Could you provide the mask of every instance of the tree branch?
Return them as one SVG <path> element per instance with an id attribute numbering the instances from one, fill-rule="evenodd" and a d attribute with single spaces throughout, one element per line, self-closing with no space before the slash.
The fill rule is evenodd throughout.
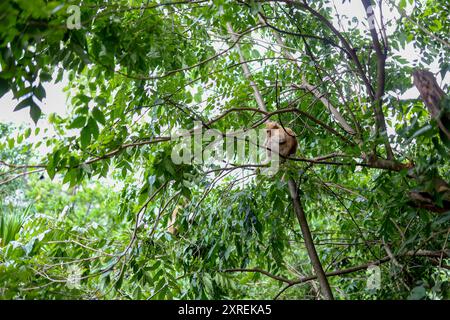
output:
<path id="1" fill-rule="evenodd" d="M 315 272 L 321 288 L 322 293 L 326 300 L 333 300 L 334 298 L 329 284 L 321 263 L 316 250 L 314 244 L 308 224 L 300 199 L 299 195 L 299 191 L 297 186 L 293 178 L 289 178 L 288 183 L 289 191 L 291 196 L 295 212 L 300 225 L 306 248 Z"/>
<path id="2" fill-rule="evenodd" d="M 227 22 L 227 29 L 233 40 L 236 45 L 236 49 L 239 55 L 240 60 L 243 71 L 245 76 L 249 82 L 254 92 L 255 99 L 260 109 L 267 112 L 267 109 L 263 99 L 259 90 L 255 82 L 253 81 L 252 76 L 247 63 L 246 63 L 240 46 L 238 42 L 239 40 L 233 30 L 231 23 Z"/>
<path id="3" fill-rule="evenodd" d="M 293 284 L 293 281 L 283 277 L 272 274 L 267 271 L 260 269 L 256 268 L 250 269 L 237 268 L 235 269 L 228 269 L 221 271 L 224 272 L 228 272 L 226 273 L 233 272 L 243 272 L 260 273 L 265 275 L 275 280 L 289 284 Z"/>
<path id="4" fill-rule="evenodd" d="M 386 123 L 382 108 L 385 89 L 385 78 L 386 52 L 382 49 L 376 29 L 371 21 L 375 21 L 374 11 L 370 0 L 361 0 L 365 9 L 373 44 L 377 58 L 377 87 L 375 95 L 373 98 L 376 123 L 376 132 L 382 135 L 385 141 L 384 141 L 387 157 L 390 160 L 394 160 L 394 155 L 388 139 Z"/>

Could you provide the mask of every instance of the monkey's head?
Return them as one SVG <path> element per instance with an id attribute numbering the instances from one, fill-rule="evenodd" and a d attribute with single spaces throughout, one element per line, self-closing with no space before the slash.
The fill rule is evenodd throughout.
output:
<path id="1" fill-rule="evenodd" d="M 281 141 L 283 141 L 283 137 L 284 137 L 282 130 L 279 129 L 283 128 L 276 122 L 271 121 L 267 121 L 265 124 L 266 128 L 266 132 L 267 136 L 268 139 L 272 139 L 276 137 L 278 138 L 276 140 L 278 144 Z"/>
<path id="2" fill-rule="evenodd" d="M 289 128 L 285 128 L 276 122 L 268 121 L 265 123 L 267 136 L 264 145 L 271 151 L 277 152 L 283 157 L 288 157 L 295 153 L 298 145 L 295 133 Z"/>
<path id="3" fill-rule="evenodd" d="M 272 121 L 268 121 L 265 123 L 266 129 L 270 130 L 273 129 L 279 129 L 280 127 L 278 123 Z"/>

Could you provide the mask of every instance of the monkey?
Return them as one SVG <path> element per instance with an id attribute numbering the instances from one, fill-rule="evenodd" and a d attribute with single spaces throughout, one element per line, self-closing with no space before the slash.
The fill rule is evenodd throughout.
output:
<path id="1" fill-rule="evenodd" d="M 268 149 L 267 154 L 270 160 L 272 152 L 276 152 L 280 154 L 281 160 L 282 162 L 291 155 L 295 154 L 298 144 L 295 134 L 292 129 L 285 127 L 284 128 L 279 124 L 275 122 L 269 121 L 265 123 L 266 127 L 266 139 L 263 145 Z"/>
<path id="2" fill-rule="evenodd" d="M 183 216 L 183 212 L 186 212 L 186 208 L 188 205 L 187 199 L 183 197 L 179 199 L 169 219 L 167 226 L 167 232 L 171 234 L 172 236 L 177 237 L 180 233 L 180 229 L 175 226 L 177 223 L 177 219 L 179 224 L 181 223 L 180 218 L 184 217 Z M 190 225 L 194 222 L 192 213 L 191 212 L 187 218 L 187 221 Z"/>
<path id="3" fill-rule="evenodd" d="M 178 229 L 174 226 L 175 224 L 179 209 L 181 208 L 179 207 L 181 206 L 177 205 L 172 213 L 171 218 L 169 219 L 167 231 L 173 236 L 176 236 L 178 233 Z"/>

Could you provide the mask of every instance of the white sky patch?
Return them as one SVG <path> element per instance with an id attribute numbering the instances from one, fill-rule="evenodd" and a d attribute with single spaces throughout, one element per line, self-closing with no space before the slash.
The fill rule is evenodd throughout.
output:
<path id="1" fill-rule="evenodd" d="M 18 111 L 14 111 L 15 106 L 20 102 L 13 98 L 13 94 L 9 92 L 0 99 L 0 122 L 5 123 L 11 123 L 17 126 L 30 127 L 32 130 L 32 134 L 28 137 L 30 138 L 23 140 L 29 143 L 35 143 L 44 139 L 44 138 L 53 136 L 56 134 L 49 122 L 47 116 L 51 113 L 55 113 L 63 117 L 68 115 L 68 111 L 66 94 L 63 90 L 67 85 L 68 81 L 67 78 L 63 78 L 63 80 L 56 84 L 52 82 L 43 85 L 46 92 L 46 97 L 40 105 L 44 116 L 39 121 L 37 127 L 29 115 L 29 108 L 22 109 Z M 42 155 L 46 154 L 50 150 L 44 143 L 38 148 L 37 152 Z M 38 135 L 34 135 L 36 127 L 40 128 Z"/>
<path id="2" fill-rule="evenodd" d="M 66 93 L 62 91 L 67 84 L 67 79 L 65 79 L 57 84 L 53 83 L 45 83 L 44 87 L 46 91 L 46 97 L 43 101 L 41 108 L 44 114 L 47 115 L 51 113 L 55 113 L 62 116 L 67 116 L 68 112 L 66 97 Z M 15 100 L 12 93 L 9 92 L 0 99 L 0 109 L 1 107 L 0 118 L 0 122 L 10 122 L 29 126 L 32 128 L 36 127 L 29 114 L 29 107 L 15 112 L 13 110 L 19 101 Z M 45 115 L 39 122 L 39 127 L 43 127 L 46 122 Z"/>
<path id="3" fill-rule="evenodd" d="M 367 30 L 367 21 L 364 7 L 360 1 L 346 2 L 343 5 L 340 0 L 332 0 L 335 4 L 341 23 L 339 23 L 338 16 L 336 15 L 333 20 L 333 24 L 341 31 L 349 30 L 347 28 L 356 26 L 352 20 L 354 16 L 358 19 L 358 26 L 363 30 Z M 382 1 L 383 20 L 386 27 L 386 32 L 387 36 L 392 35 L 400 18 L 400 14 L 386 1 Z M 411 65 L 416 60 L 421 61 L 421 55 L 419 49 L 414 48 L 414 42 L 409 42 L 405 47 L 405 48 L 398 51 L 394 49 L 389 54 L 389 56 L 398 55 L 407 60 Z M 444 80 L 438 73 L 440 68 L 437 59 L 427 67 L 429 70 L 437 75 L 437 80 L 442 86 L 445 84 L 450 84 L 450 75 L 448 72 Z M 420 97 L 417 88 L 413 87 L 400 96 L 400 99 L 414 99 Z M 373 10 L 376 18 L 377 28 L 380 28 L 380 11 L 378 6 Z M 410 15 L 413 10 L 414 6 L 408 3 L 405 9 L 406 14 Z"/>

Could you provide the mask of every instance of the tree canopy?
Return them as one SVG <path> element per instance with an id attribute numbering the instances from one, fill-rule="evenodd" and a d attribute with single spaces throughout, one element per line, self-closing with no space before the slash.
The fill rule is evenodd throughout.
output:
<path id="1" fill-rule="evenodd" d="M 450 172 L 450 106 L 448 102 L 450 33 L 449 8 L 447 1 L 419 0 L 288 0 L 266 1 L 187 0 L 179 1 L 98 0 L 54 1 L 3 0 L 0 4 L 0 97 L 11 92 L 16 100 L 15 110 L 28 109 L 34 128 L 0 123 L 0 297 L 35 299 L 227 299 L 445 299 L 449 298 Z M 299 146 L 296 154 L 282 162 L 275 175 L 264 174 L 265 164 L 237 156 L 238 151 L 213 161 L 174 162 L 174 150 L 181 144 L 175 132 L 215 132 L 227 137 L 227 132 L 262 130 L 267 119 L 293 129 Z M 46 112 L 44 101 L 53 84 L 63 81 L 66 85 L 68 115 Z M 188 148 L 207 148 L 211 139 L 189 142 Z M 252 148 L 246 143 L 245 155 Z"/>

